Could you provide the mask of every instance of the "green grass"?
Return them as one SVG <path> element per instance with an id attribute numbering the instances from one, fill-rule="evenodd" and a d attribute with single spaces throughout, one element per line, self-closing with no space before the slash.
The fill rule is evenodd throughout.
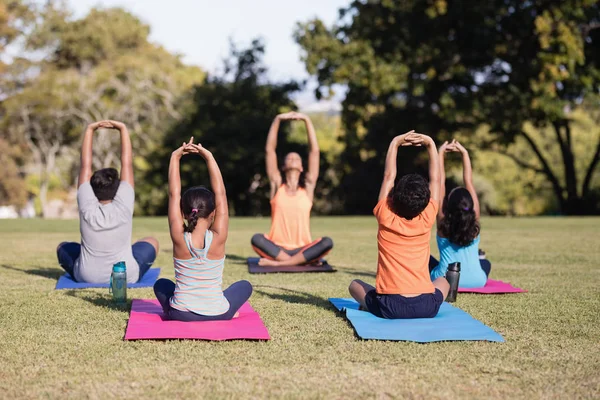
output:
<path id="1" fill-rule="evenodd" d="M 600 394 L 600 267 L 600 218 L 483 219 L 482 245 L 493 264 L 491 276 L 527 289 L 530 293 L 494 296 L 460 295 L 456 304 L 503 335 L 507 343 L 455 342 L 425 344 L 358 340 L 349 324 L 327 303 L 327 297 L 348 297 L 347 286 L 354 277 L 373 282 L 376 263 L 376 224 L 373 217 L 313 218 L 313 236 L 329 235 L 336 245 L 328 260 L 339 270 L 335 274 L 248 275 L 244 259 L 252 254 L 249 242 L 252 233 L 268 230 L 269 219 L 232 219 L 224 284 L 247 278 L 256 288 L 250 302 L 261 315 L 273 339 L 266 342 L 122 341 L 129 312 L 113 307 L 107 290 L 54 291 L 55 280 L 62 274 L 55 258 L 55 246 L 62 240 L 78 240 L 78 221 L 0 221 L 0 346 L 0 398 L 10 398 L 281 398 L 598 398 Z M 163 268 L 162 277 L 174 278 L 166 219 L 135 219 L 134 237 L 153 235 L 163 244 L 156 265 Z M 152 289 L 129 290 L 129 297 L 153 298 Z"/>

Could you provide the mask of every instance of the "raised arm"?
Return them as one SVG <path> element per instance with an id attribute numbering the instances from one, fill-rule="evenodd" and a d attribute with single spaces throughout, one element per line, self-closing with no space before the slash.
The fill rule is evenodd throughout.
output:
<path id="1" fill-rule="evenodd" d="M 308 164 L 308 169 L 306 173 L 306 186 L 309 191 L 314 192 L 320 171 L 320 151 L 315 130 L 311 120 L 307 115 L 299 113 L 292 113 L 294 119 L 302 120 L 305 124 L 307 132 L 309 149 Z M 312 193 L 308 194 L 312 197 Z"/>
<path id="2" fill-rule="evenodd" d="M 98 121 L 87 126 L 84 135 L 82 143 L 81 153 L 80 168 L 78 180 L 78 187 L 85 183 L 90 181 L 92 174 L 93 148 L 93 135 L 96 130 L 100 128 L 112 128 L 112 125 L 106 121 Z"/>
<path id="3" fill-rule="evenodd" d="M 213 245 L 219 256 L 221 257 L 225 255 L 225 244 L 228 234 L 229 215 L 228 210 L 228 204 L 225 187 L 220 169 L 211 152 L 206 149 L 200 144 L 196 144 L 192 145 L 198 153 L 206 162 L 208 169 L 211 187 L 215 195 L 215 217 L 211 229 L 214 234 Z"/>
<path id="4" fill-rule="evenodd" d="M 449 149 L 449 144 L 446 140 L 440 147 L 438 152 L 440 171 L 440 188 L 439 199 L 440 197 L 438 211 L 437 219 L 438 223 L 444 216 L 442 208 L 445 195 L 446 191 L 445 184 L 446 177 L 445 172 L 445 154 Z"/>
<path id="5" fill-rule="evenodd" d="M 281 184 L 282 180 L 277 161 L 277 156 L 276 152 L 278 133 L 281 121 L 286 114 L 280 114 L 275 117 L 269 130 L 265 150 L 265 155 L 267 175 L 269 179 L 271 188 L 271 197 L 272 199 Z"/>
<path id="6" fill-rule="evenodd" d="M 431 137 L 417 133 L 409 134 L 405 140 L 408 144 L 404 145 L 424 146 L 427 148 L 429 157 L 429 176 L 430 198 L 435 202 L 439 204 L 440 198 L 440 169 L 438 153 L 435 143 Z"/>
<path id="7" fill-rule="evenodd" d="M 125 181 L 134 187 L 133 158 L 132 152 L 132 148 L 130 136 L 127 128 L 125 124 L 121 122 L 110 120 L 109 123 L 112 124 L 112 127 L 120 132 L 121 140 L 121 175 L 120 180 Z"/>
<path id="8" fill-rule="evenodd" d="M 398 147 L 406 145 L 406 137 L 414 132 L 414 130 L 412 130 L 404 134 L 396 136 L 390 143 L 386 157 L 384 175 L 379 194 L 378 201 L 380 201 L 388 196 L 394 185 L 397 173 L 397 155 Z"/>
<path id="9" fill-rule="evenodd" d="M 190 145 L 184 142 L 181 147 L 172 152 L 169 166 L 168 177 L 169 203 L 168 201 L 168 218 L 170 235 L 173 243 L 173 255 L 182 253 L 182 250 L 186 247 L 184 237 L 184 223 L 180 205 L 181 197 L 180 161 L 184 154 L 186 154 L 186 148 Z M 193 139 L 192 137 L 189 142 L 192 143 Z"/>
<path id="10" fill-rule="evenodd" d="M 463 169 L 463 177 L 465 188 L 468 190 L 472 197 L 474 205 L 474 210 L 477 220 L 480 216 L 480 207 L 478 197 L 473 182 L 471 160 L 468 152 L 458 141 L 454 140 L 452 144 L 453 144 L 456 150 L 454 151 L 460 152 L 462 157 Z"/>

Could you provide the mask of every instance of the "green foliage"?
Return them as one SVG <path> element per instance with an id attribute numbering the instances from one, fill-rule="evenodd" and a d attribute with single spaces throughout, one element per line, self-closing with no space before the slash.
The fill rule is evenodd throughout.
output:
<path id="1" fill-rule="evenodd" d="M 37 49 L 49 47 L 52 53 L 47 62 L 62 69 L 74 68 L 86 70 L 107 60 L 113 59 L 128 53 L 136 53 L 139 49 L 148 45 L 148 36 L 150 32 L 150 28 L 133 15 L 120 8 L 99 9 L 94 7 L 83 19 L 69 21 L 67 12 L 54 9 L 32 34 L 29 39 L 30 47 Z"/>
<path id="2" fill-rule="evenodd" d="M 2 174 L 0 174 L 0 206 L 13 205 L 20 206 L 24 206 L 27 199 L 27 193 L 20 168 L 23 162 L 23 149 L 10 144 L 5 139 L 0 139 L 0 165 L 2 165 Z"/>
<path id="3" fill-rule="evenodd" d="M 269 210 L 268 194 L 264 160 L 264 149 L 267 133 L 273 117 L 279 113 L 296 108 L 289 96 L 299 88 L 295 82 L 277 84 L 267 82 L 265 66 L 261 63 L 265 48 L 260 41 L 254 40 L 248 49 L 238 50 L 233 47 L 231 56 L 226 62 L 224 76 L 208 76 L 203 84 L 196 87 L 186 113 L 182 118 L 167 134 L 161 145 L 152 156 L 153 170 L 145 179 L 153 188 L 142 200 L 142 207 L 148 214 L 166 213 L 167 200 L 166 193 L 169 154 L 192 136 L 207 148 L 212 151 L 221 169 L 227 189 L 232 213 L 239 215 L 267 214 Z M 189 157 L 182 160 L 182 188 L 208 183 L 208 176 L 202 160 Z M 280 156 L 296 148 L 286 140 L 289 126 L 283 125 L 278 148 Z"/>
<path id="4" fill-rule="evenodd" d="M 28 146 L 33 169 L 39 176 L 39 190 L 35 191 L 44 207 L 51 177 L 62 174 L 61 181 L 65 190 L 71 187 L 78 172 L 77 164 L 81 134 L 88 123 L 103 119 L 121 120 L 129 126 L 135 152 L 138 182 L 149 167 L 149 163 L 145 161 L 161 142 L 165 131 L 181 116 L 179 108 L 185 106 L 185 100 L 190 88 L 204 79 L 204 73 L 198 68 L 184 65 L 179 57 L 148 41 L 149 28 L 133 15 L 121 9 L 94 9 L 82 19 L 72 19 L 68 10 L 50 1 L 42 10 L 36 10 L 38 22 L 32 32 L 26 37 L 28 50 L 37 53 L 29 60 L 15 60 L 13 70 L 21 72 L 10 78 L 19 82 L 3 102 L 3 125 L 12 143 L 20 143 Z M 94 138 L 94 169 L 119 165 L 119 135 L 114 132 L 99 131 Z"/>
<path id="5" fill-rule="evenodd" d="M 570 112 L 583 104 L 592 109 L 599 106 L 600 76 L 600 28 L 600 6 L 596 0 L 548 1 L 544 0 L 488 2 L 431 1 L 421 0 L 398 2 L 380 0 L 367 2 L 355 1 L 341 11 L 338 24 L 328 29 L 319 19 L 298 25 L 295 36 L 303 51 L 307 70 L 316 76 L 320 84 L 316 94 L 321 95 L 335 84 L 348 85 L 343 114 L 346 148 L 342 157 L 345 164 L 351 166 L 343 178 L 344 192 L 355 194 L 362 188 L 374 193 L 376 184 L 364 188 L 365 176 L 376 176 L 380 171 L 387 145 L 393 136 L 412 128 L 441 137 L 460 131 L 473 133 L 479 124 L 487 124 L 494 135 L 494 144 L 508 145 L 518 137 L 523 137 L 534 153 L 539 166 L 530 165 L 529 160 L 520 160 L 520 164 L 541 174 L 548 180 L 563 213 L 599 212 L 586 199 L 590 196 L 592 179 L 600 158 L 600 137 L 591 135 L 597 150 L 589 163 L 585 165 L 583 182 L 577 179 L 578 154 L 573 144 Z M 553 167 L 524 129 L 529 122 L 539 129 L 550 126 L 560 152 L 560 163 L 565 171 L 562 183 Z M 372 205 L 366 198 L 347 199 L 347 211 L 367 211 Z"/>

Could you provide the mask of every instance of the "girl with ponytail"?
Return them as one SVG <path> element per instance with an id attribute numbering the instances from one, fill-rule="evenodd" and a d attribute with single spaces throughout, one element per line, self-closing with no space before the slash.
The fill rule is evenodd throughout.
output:
<path id="1" fill-rule="evenodd" d="M 472 168 L 468 152 L 458 141 L 454 140 L 450 143 L 446 142 L 439 148 L 439 156 L 441 172 L 441 203 L 437 218 L 437 242 L 440 254 L 440 262 L 431 257 L 430 262 L 431 276 L 432 280 L 445 275 L 449 264 L 453 262 L 461 262 L 461 269 L 459 287 L 468 288 L 484 287 L 490 272 L 491 264 L 487 259 L 480 259 L 479 253 L 480 231 L 479 219 L 480 215 L 480 209 L 477 194 L 472 181 Z M 458 152 L 462 155 L 464 187 L 458 187 L 452 190 L 446 198 L 444 159 L 447 152 Z"/>
<path id="2" fill-rule="evenodd" d="M 155 295 L 161 304 L 167 318 L 182 321 L 228 320 L 237 316 L 237 312 L 252 294 L 252 285 L 247 281 L 238 281 L 222 291 L 222 283 L 225 255 L 225 245 L 228 233 L 228 206 L 225 188 L 219 167 L 211 152 L 199 144 L 194 144 L 192 138 L 172 153 L 169 168 L 169 196 L 168 217 L 170 233 L 173 244 L 173 254 L 175 274 L 175 283 L 167 279 L 159 279 L 154 286 Z M 200 155 L 207 163 L 212 191 L 203 186 L 197 186 L 187 189 L 181 196 L 181 186 L 179 165 L 182 157 L 189 154 Z"/>

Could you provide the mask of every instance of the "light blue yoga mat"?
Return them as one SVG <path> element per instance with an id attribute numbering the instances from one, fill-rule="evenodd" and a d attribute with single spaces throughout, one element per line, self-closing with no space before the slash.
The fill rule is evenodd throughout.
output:
<path id="1" fill-rule="evenodd" d="M 97 288 L 109 288 L 109 284 L 98 284 L 82 282 L 77 282 L 68 274 L 66 273 L 60 277 L 55 287 L 56 290 L 65 289 L 74 289 Z M 135 283 L 128 283 L 127 288 L 138 288 L 153 287 L 160 274 L 160 268 L 150 268 L 144 275 L 141 280 Z"/>
<path id="2" fill-rule="evenodd" d="M 354 299 L 334 298 L 328 300 L 340 311 L 344 312 L 359 337 L 366 339 L 398 341 L 411 341 L 423 343 L 442 341 L 481 341 L 504 342 L 503 337 L 492 329 L 474 318 L 464 311 L 445 302 L 441 306 L 437 316 L 433 318 L 411 319 L 398 319 L 394 320 L 379 318 L 366 311 L 360 311 L 358 303 Z"/>

